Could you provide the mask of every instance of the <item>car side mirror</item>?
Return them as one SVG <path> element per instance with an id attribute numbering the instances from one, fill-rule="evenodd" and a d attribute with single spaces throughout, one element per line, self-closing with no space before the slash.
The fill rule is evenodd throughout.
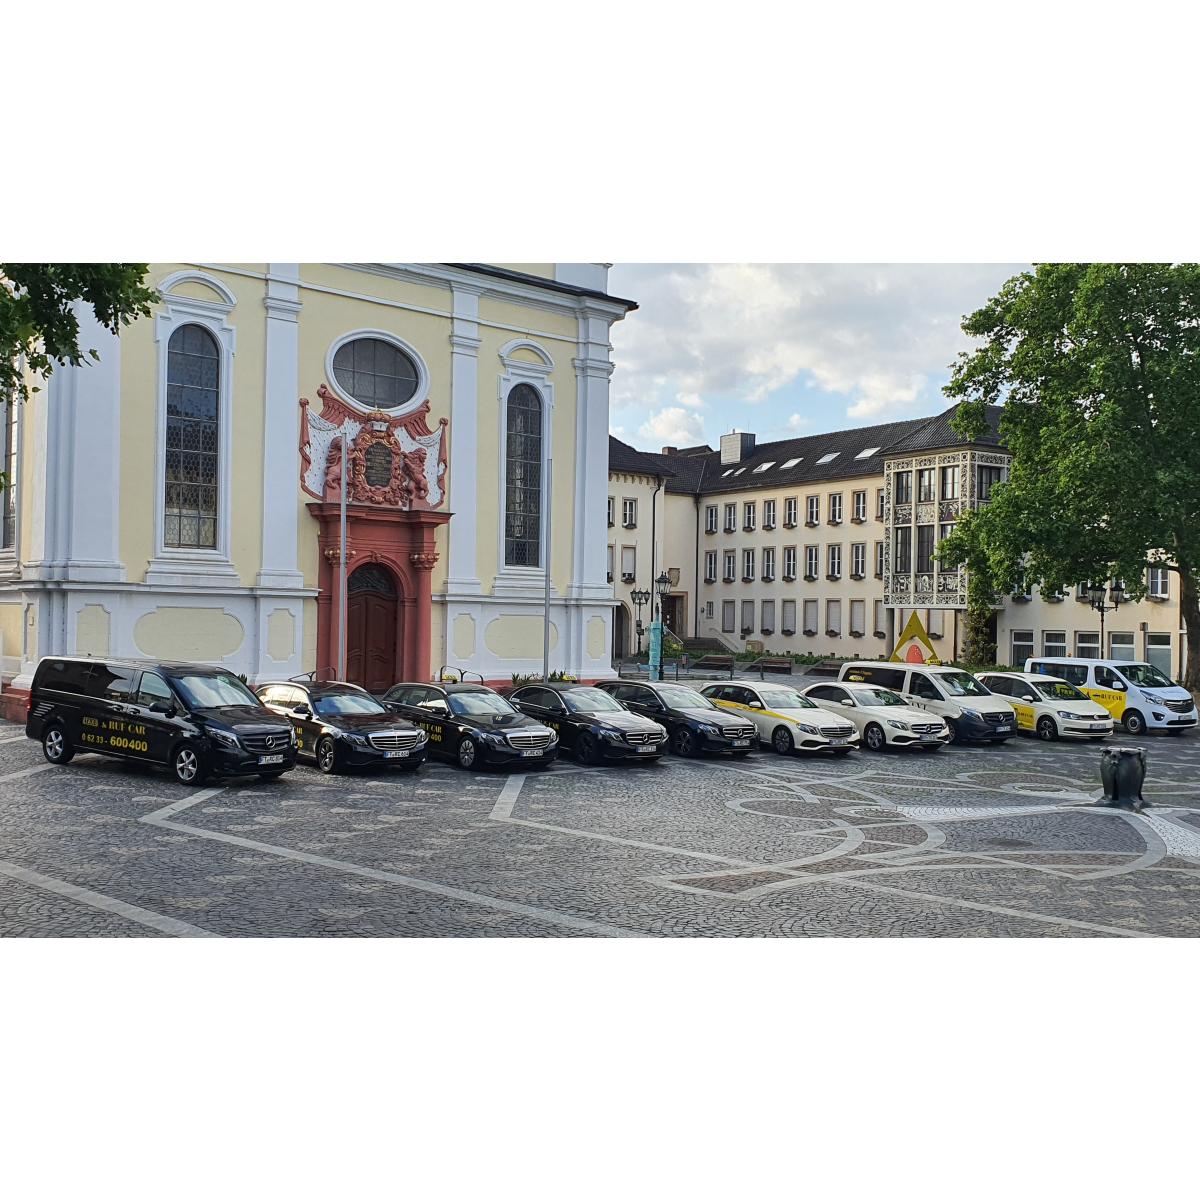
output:
<path id="1" fill-rule="evenodd" d="M 753 699 L 748 702 L 748 707 L 759 709 L 761 710 L 764 707 L 761 701 Z"/>
<path id="2" fill-rule="evenodd" d="M 175 715 L 176 710 L 173 704 L 169 703 L 156 703 L 149 706 L 149 713 L 170 717 Z"/>
<path id="3" fill-rule="evenodd" d="M 848 707 L 856 707 L 855 703 L 852 699 L 846 698 L 840 702 L 843 706 Z"/>
<path id="4" fill-rule="evenodd" d="M 1112 685 L 1114 690 L 1123 691 L 1127 691 L 1127 685 L 1123 680 L 1115 679 Z"/>
<path id="5" fill-rule="evenodd" d="M 1024 695 L 1020 697 L 1022 702 L 1029 703 L 1035 703 L 1035 697 L 1031 695 Z"/>
<path id="6" fill-rule="evenodd" d="M 312 716 L 312 711 L 308 705 L 300 704 L 293 707 L 291 711 L 293 715 L 302 718 L 308 718 Z"/>

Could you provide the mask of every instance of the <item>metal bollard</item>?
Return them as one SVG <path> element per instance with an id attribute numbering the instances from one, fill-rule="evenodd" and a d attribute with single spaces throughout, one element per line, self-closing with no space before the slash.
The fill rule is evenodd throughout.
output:
<path id="1" fill-rule="evenodd" d="M 1100 771 L 1104 797 L 1094 803 L 1099 806 L 1130 808 L 1135 812 L 1149 806 L 1142 794 L 1142 787 L 1146 772 L 1146 751 L 1140 748 L 1135 749 L 1123 748 L 1118 750 L 1106 747 L 1101 753 Z"/>

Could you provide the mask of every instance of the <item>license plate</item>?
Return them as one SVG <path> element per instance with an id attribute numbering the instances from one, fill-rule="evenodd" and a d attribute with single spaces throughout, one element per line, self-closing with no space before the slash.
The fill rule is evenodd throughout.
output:
<path id="1" fill-rule="evenodd" d="M 1001 724 L 996 727 L 998 732 L 1008 732 L 1012 730 L 1012 726 L 1007 724 Z"/>
<path id="2" fill-rule="evenodd" d="M 1091 725 L 1091 730 L 1102 730 L 1108 728 L 1108 722 L 1098 722 Z"/>
<path id="3" fill-rule="evenodd" d="M 846 743 L 848 739 L 843 737 L 830 737 L 828 741 L 830 745 L 842 745 Z"/>
<path id="4" fill-rule="evenodd" d="M 637 752 L 641 754 L 655 753 L 657 748 L 655 745 L 644 745 L 637 748 Z"/>
<path id="5" fill-rule="evenodd" d="M 264 755 L 258 757 L 258 765 L 282 764 L 284 761 L 284 756 L 280 754 L 274 755 Z"/>
<path id="6" fill-rule="evenodd" d="M 937 735 L 933 733 L 923 733 L 919 735 L 921 741 L 933 741 L 937 740 Z"/>
<path id="7" fill-rule="evenodd" d="M 743 739 L 737 739 L 733 741 L 733 746 L 736 748 L 746 748 L 751 746 L 751 739 L 745 738 Z"/>
<path id="8" fill-rule="evenodd" d="M 520 752 L 522 757 L 540 757 L 542 753 L 541 749 L 532 748 L 530 749 L 524 749 Z"/>
<path id="9" fill-rule="evenodd" d="M 384 752 L 384 758 L 388 759 L 403 758 L 407 758 L 411 752 L 407 750 L 390 750 Z"/>

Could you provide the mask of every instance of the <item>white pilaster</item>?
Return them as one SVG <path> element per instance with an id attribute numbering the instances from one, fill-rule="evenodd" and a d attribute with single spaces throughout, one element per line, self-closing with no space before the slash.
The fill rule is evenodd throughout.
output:
<path id="1" fill-rule="evenodd" d="M 480 594 L 481 588 L 477 566 L 478 510 L 477 478 L 478 448 L 478 304 L 481 290 L 456 284 L 453 288 L 453 322 L 450 337 L 452 350 L 450 444 L 450 508 L 454 515 L 449 524 L 447 593 L 452 594 Z"/>
<path id="2" fill-rule="evenodd" d="M 262 545 L 262 563 L 256 579 L 258 587 L 303 588 L 304 579 L 298 568 L 298 507 L 295 499 L 299 466 L 297 455 L 300 389 L 298 320 L 301 304 L 299 297 L 299 263 L 271 263 L 264 302 L 267 311 L 265 356 Z"/>

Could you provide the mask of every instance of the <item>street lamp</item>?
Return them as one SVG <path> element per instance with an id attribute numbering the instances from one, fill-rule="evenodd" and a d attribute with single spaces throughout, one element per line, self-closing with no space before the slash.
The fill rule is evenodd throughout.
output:
<path id="1" fill-rule="evenodd" d="M 1122 581 L 1113 581 L 1107 592 L 1113 604 L 1105 604 L 1105 586 L 1102 582 L 1090 584 L 1088 588 L 1090 607 L 1100 614 L 1100 650 L 1099 657 L 1103 658 L 1105 653 L 1104 646 L 1104 616 L 1106 612 L 1117 610 L 1126 599 L 1124 586 Z"/>
<path id="2" fill-rule="evenodd" d="M 662 677 L 662 600 L 671 589 L 671 581 L 669 576 L 664 570 L 654 582 L 656 593 L 650 637 L 649 672 L 651 681 L 659 681 Z"/>
<path id="3" fill-rule="evenodd" d="M 649 603 L 651 598 L 649 591 L 635 588 L 630 592 L 630 599 L 637 609 L 636 624 L 637 647 L 636 654 L 640 658 L 643 629 L 641 614 L 642 607 Z"/>

